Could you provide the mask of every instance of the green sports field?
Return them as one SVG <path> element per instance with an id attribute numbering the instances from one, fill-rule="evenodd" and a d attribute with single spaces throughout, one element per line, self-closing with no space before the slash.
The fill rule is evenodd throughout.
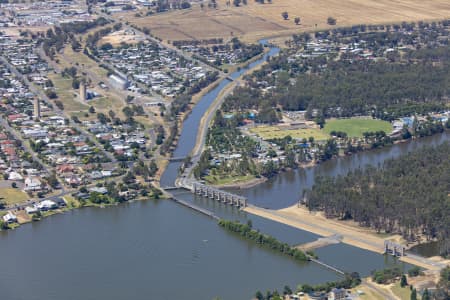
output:
<path id="1" fill-rule="evenodd" d="M 388 134 L 392 131 L 392 126 L 389 122 L 381 120 L 365 118 L 352 118 L 348 119 L 337 119 L 327 120 L 324 129 L 325 132 L 329 134 L 333 131 L 338 131 L 345 132 L 350 137 L 362 137 L 364 132 L 368 132 L 383 131 Z"/>
<path id="2" fill-rule="evenodd" d="M 250 132 L 256 134 L 265 140 L 277 138 L 283 138 L 289 135 L 293 138 L 300 139 L 312 137 L 317 141 L 322 140 L 326 140 L 330 137 L 322 130 L 313 128 L 307 129 L 292 129 L 294 130 L 287 129 L 283 129 L 279 127 L 275 126 L 259 126 L 250 129 Z"/>

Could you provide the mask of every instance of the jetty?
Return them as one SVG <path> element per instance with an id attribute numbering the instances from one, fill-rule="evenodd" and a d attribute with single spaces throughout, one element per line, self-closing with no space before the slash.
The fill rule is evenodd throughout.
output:
<path id="1" fill-rule="evenodd" d="M 318 264 L 326 268 L 339 274 L 343 276 L 345 275 L 345 272 L 339 269 L 321 261 L 311 257 L 309 257 L 309 259 L 310 261 Z"/>
<path id="2" fill-rule="evenodd" d="M 214 214 L 214 213 L 206 209 L 200 207 L 194 204 L 184 200 L 172 196 L 171 199 L 177 203 L 194 210 L 205 215 L 214 219 L 218 221 L 220 218 Z"/>

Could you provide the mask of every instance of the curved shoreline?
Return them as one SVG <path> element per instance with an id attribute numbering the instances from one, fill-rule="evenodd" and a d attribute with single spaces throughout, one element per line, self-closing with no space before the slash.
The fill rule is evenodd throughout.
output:
<path id="1" fill-rule="evenodd" d="M 245 212 L 280 223 L 325 237 L 336 235 L 341 235 L 343 243 L 380 254 L 384 254 L 384 240 L 392 240 L 397 242 L 401 242 L 401 236 L 397 235 L 393 235 L 387 238 L 377 236 L 376 231 L 370 228 L 362 227 L 349 221 L 341 221 L 333 219 L 328 219 L 320 212 L 311 212 L 302 206 L 293 205 L 287 208 L 276 210 L 267 209 L 254 206 L 249 206 L 243 209 Z M 450 260 L 441 258 L 425 258 L 418 256 L 409 254 L 398 259 L 402 261 L 432 270 L 438 270 L 450 263 Z"/>
<path id="2" fill-rule="evenodd" d="M 373 151 L 392 147 L 398 144 L 402 144 L 409 143 L 419 140 L 423 138 L 434 136 L 439 134 L 443 134 L 450 131 L 449 129 L 444 129 L 444 132 L 434 134 L 429 136 L 421 137 L 414 137 L 410 139 L 405 139 L 397 140 L 390 144 L 377 148 L 368 148 L 361 151 L 354 152 L 347 154 L 338 155 L 333 157 L 328 160 L 324 161 L 312 161 L 304 163 L 298 163 L 297 168 L 301 169 L 307 169 L 314 168 L 323 163 L 333 160 L 337 160 L 351 156 L 360 153 L 369 152 Z M 232 188 L 243 189 L 250 188 L 254 187 L 267 181 L 269 179 L 264 177 L 266 180 L 257 180 L 257 178 L 248 180 L 241 181 L 237 183 L 233 184 L 210 184 L 215 187 Z M 294 169 L 288 168 L 280 171 L 274 176 L 277 176 L 284 172 Z"/>

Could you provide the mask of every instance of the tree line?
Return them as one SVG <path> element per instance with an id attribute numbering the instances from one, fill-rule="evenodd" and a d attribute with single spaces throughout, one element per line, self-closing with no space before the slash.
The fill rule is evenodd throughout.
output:
<path id="1" fill-rule="evenodd" d="M 307 193 L 307 205 L 310 210 L 322 210 L 328 218 L 352 219 L 363 226 L 375 228 L 377 232 L 400 233 L 407 241 L 414 241 L 423 236 L 430 240 L 436 240 L 440 241 L 442 255 L 447 255 L 450 250 L 450 204 L 449 200 L 450 182 L 450 145 L 448 142 L 435 147 L 425 147 L 398 158 L 385 161 L 379 168 L 368 166 L 364 170 L 360 169 L 349 172 L 346 176 L 328 177 L 320 176 L 316 178 L 314 186 Z"/>
<path id="2" fill-rule="evenodd" d="M 252 228 L 251 220 L 247 224 L 243 224 L 237 221 L 230 221 L 222 219 L 218 223 L 218 225 L 224 228 L 228 231 L 236 233 L 245 238 L 249 240 L 253 241 L 262 246 L 278 252 L 285 255 L 289 256 L 298 261 L 304 262 L 309 260 L 308 255 L 298 249 L 280 241 L 270 235 L 264 234 Z M 311 254 L 313 257 L 314 255 L 312 252 Z"/>

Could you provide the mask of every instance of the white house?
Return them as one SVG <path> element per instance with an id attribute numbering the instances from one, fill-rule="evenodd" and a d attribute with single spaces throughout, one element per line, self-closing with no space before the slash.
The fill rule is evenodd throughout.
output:
<path id="1" fill-rule="evenodd" d="M 341 288 L 342 289 L 334 288 L 333 288 L 329 295 L 328 299 L 331 300 L 342 300 L 346 299 L 346 290 Z"/>
<path id="2" fill-rule="evenodd" d="M 26 213 L 28 214 L 32 214 L 37 213 L 38 209 L 36 206 L 27 206 L 25 209 Z"/>
<path id="3" fill-rule="evenodd" d="M 3 221 L 7 223 L 13 223 L 17 222 L 17 217 L 13 213 L 9 211 L 6 215 L 3 216 Z"/>
<path id="4" fill-rule="evenodd" d="M 42 200 L 37 206 L 37 208 L 44 211 L 48 210 L 55 209 L 58 207 L 57 203 L 51 200 Z"/>
<path id="5" fill-rule="evenodd" d="M 14 181 L 19 181 L 23 180 L 22 174 L 21 176 L 19 173 L 13 171 L 8 174 L 8 179 Z"/>
<path id="6" fill-rule="evenodd" d="M 27 177 L 25 180 L 24 192 L 25 191 L 36 191 L 41 190 L 41 181 L 36 177 Z"/>

